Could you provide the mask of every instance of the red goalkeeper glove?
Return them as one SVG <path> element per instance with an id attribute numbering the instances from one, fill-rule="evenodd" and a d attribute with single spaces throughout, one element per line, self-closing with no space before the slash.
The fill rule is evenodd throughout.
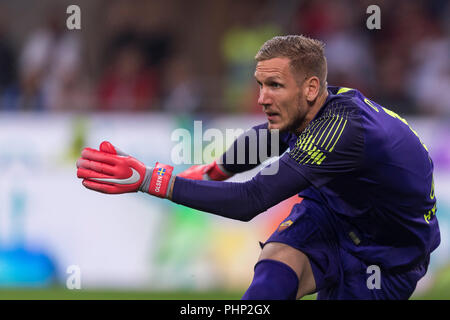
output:
<path id="1" fill-rule="evenodd" d="M 177 175 L 179 177 L 195 180 L 209 180 L 222 181 L 230 178 L 233 174 L 226 173 L 223 168 L 218 165 L 216 161 L 206 165 L 195 165 L 191 167 Z"/>
<path id="2" fill-rule="evenodd" d="M 171 182 L 173 167 L 156 162 L 155 167 L 148 167 L 138 160 L 115 147 L 109 142 L 105 141 L 100 144 L 99 151 L 88 147 L 82 150 L 81 157 L 77 162 L 77 177 L 83 179 L 82 183 L 86 188 L 100 192 L 110 194 L 116 194 L 142 191 L 163 198 L 167 198 Z"/>

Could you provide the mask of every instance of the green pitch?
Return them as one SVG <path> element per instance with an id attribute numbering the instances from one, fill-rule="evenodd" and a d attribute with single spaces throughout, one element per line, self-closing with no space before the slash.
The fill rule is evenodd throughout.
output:
<path id="1" fill-rule="evenodd" d="M 235 300 L 240 299 L 242 292 L 233 292 L 211 291 L 206 292 L 184 291 L 163 291 L 159 292 L 135 291 L 96 290 L 69 290 L 65 288 L 50 288 L 46 289 L 0 289 L 0 300 L 88 300 Z"/>
<path id="2" fill-rule="evenodd" d="M 103 290 L 69 290 L 63 287 L 53 287 L 55 288 L 35 289 L 0 289 L 0 300 L 239 300 L 243 294 L 246 288 L 239 291 L 163 291 L 125 291 Z M 439 271 L 436 276 L 433 287 L 423 295 L 414 295 L 412 299 L 417 299 L 450 300 L 450 266 Z M 314 300 L 317 295 L 310 295 L 303 298 L 305 300 Z"/>
<path id="3" fill-rule="evenodd" d="M 183 291 L 166 292 L 122 291 L 82 290 L 69 290 L 62 288 L 51 288 L 47 289 L 4 289 L 0 290 L 0 300 L 239 300 L 244 292 L 225 292 L 219 291 L 205 292 Z M 450 290 L 446 290 L 432 290 L 426 294 L 412 299 L 441 299 L 450 300 Z M 315 300 L 317 295 L 308 295 L 301 300 Z"/>

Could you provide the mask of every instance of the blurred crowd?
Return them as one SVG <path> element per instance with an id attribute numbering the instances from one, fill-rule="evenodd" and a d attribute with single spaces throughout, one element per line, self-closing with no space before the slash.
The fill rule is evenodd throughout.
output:
<path id="1" fill-rule="evenodd" d="M 17 0 L 14 6 L 5 4 L 0 6 L 0 111 L 143 111 L 154 110 L 172 112 L 260 112 L 256 102 L 258 90 L 253 79 L 254 55 L 264 41 L 276 35 L 287 34 L 302 34 L 323 40 L 326 44 L 329 74 L 328 84 L 356 88 L 372 99 L 401 114 L 425 114 L 450 116 L 450 2 L 446 0 L 412 1 L 333 1 L 219 0 L 215 1 L 195 0 L 189 2 L 178 0 L 155 1 L 149 0 L 80 1 L 82 30 L 68 30 L 66 26 L 66 7 L 57 1 L 44 1 L 45 6 L 36 11 L 33 19 L 24 19 L 22 15 L 29 2 Z M 381 8 L 381 30 L 370 30 L 366 27 L 367 7 L 375 3 Z"/>

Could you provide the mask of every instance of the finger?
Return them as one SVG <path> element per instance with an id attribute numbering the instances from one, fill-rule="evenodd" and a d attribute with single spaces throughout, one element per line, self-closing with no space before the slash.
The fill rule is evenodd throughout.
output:
<path id="1" fill-rule="evenodd" d="M 108 175 L 114 175 L 114 166 L 109 165 L 105 163 L 104 163 L 81 158 L 77 160 L 77 168 L 89 169 L 94 171 Z"/>
<path id="2" fill-rule="evenodd" d="M 107 141 L 103 141 L 100 145 L 99 150 L 104 152 L 107 153 L 115 154 L 121 156 L 129 156 L 129 155 L 113 145 L 109 142 Z"/>
<path id="3" fill-rule="evenodd" d="M 104 141 L 100 144 L 99 149 L 99 150 L 106 153 L 117 154 L 115 147 L 109 142 L 108 141 Z"/>
<path id="4" fill-rule="evenodd" d="M 92 170 L 83 168 L 78 168 L 77 171 L 77 177 L 80 178 L 86 179 L 93 178 L 111 178 L 111 176 Z"/>
<path id="5" fill-rule="evenodd" d="M 193 180 L 201 180 L 203 179 L 202 175 L 202 171 L 199 167 L 201 166 L 199 165 L 194 165 L 188 169 L 178 174 L 177 176 Z"/>
<path id="6" fill-rule="evenodd" d="M 119 189 L 116 187 L 112 185 L 97 182 L 85 179 L 81 182 L 86 188 L 103 193 L 110 194 L 116 194 L 121 193 Z"/>
<path id="7" fill-rule="evenodd" d="M 90 148 L 86 148 L 82 150 L 81 157 L 88 160 L 92 160 L 109 164 L 110 165 L 115 165 L 116 163 L 115 155 L 111 154 L 112 153 L 107 153 Z"/>

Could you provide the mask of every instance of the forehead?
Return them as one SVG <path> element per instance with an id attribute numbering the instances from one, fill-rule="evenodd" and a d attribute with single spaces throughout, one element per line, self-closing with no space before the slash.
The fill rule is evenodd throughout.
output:
<path id="1" fill-rule="evenodd" d="M 267 60 L 259 61 L 256 66 L 255 73 L 255 78 L 259 80 L 269 77 L 277 77 L 283 79 L 292 78 L 293 76 L 291 72 L 290 65 L 290 58 L 273 58 Z"/>

